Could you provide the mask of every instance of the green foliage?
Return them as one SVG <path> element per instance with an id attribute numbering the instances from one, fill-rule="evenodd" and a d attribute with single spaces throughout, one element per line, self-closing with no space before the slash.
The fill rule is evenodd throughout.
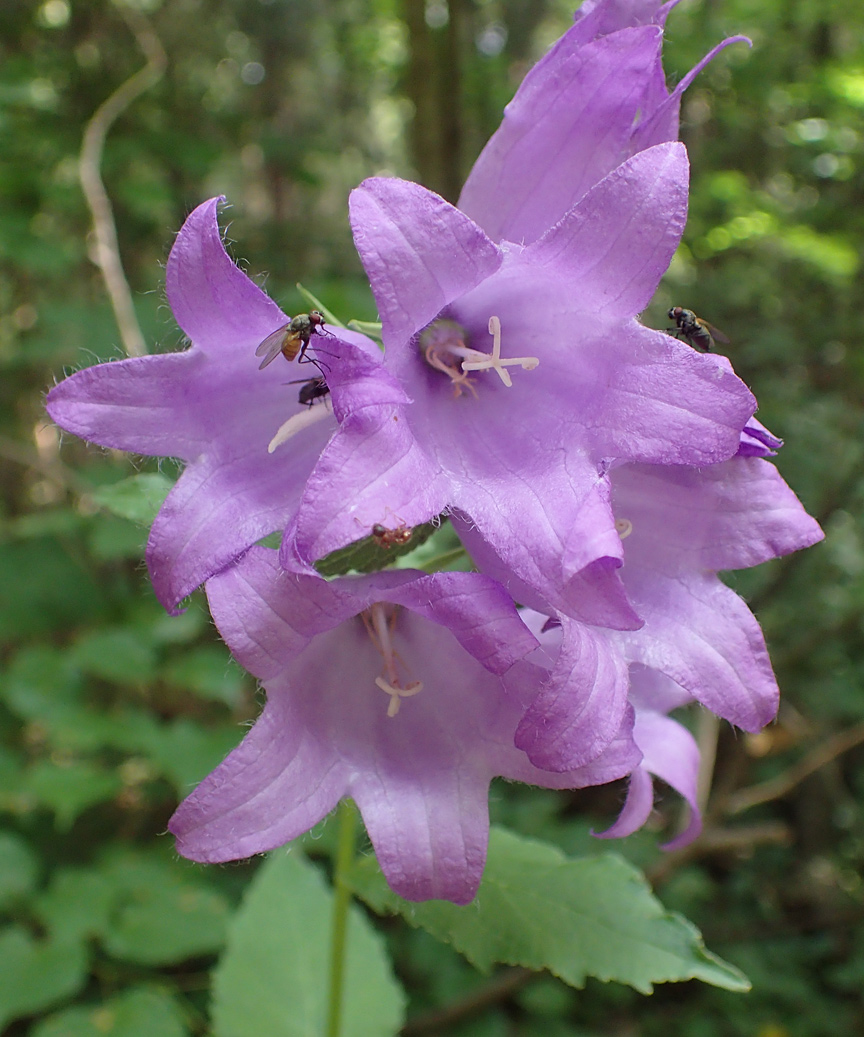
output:
<path id="1" fill-rule="evenodd" d="M 276 851 L 259 871 L 231 925 L 227 948 L 214 977 L 214 1030 L 216 1037 L 317 1037 L 324 1032 L 328 989 L 330 929 L 332 893 L 322 880 L 317 868 L 296 851 Z M 345 1037 L 388 1037 L 398 1031 L 403 1019 L 404 997 L 391 972 L 381 936 L 375 932 L 361 910 L 355 906 L 349 913 L 343 1009 Z"/>
<path id="2" fill-rule="evenodd" d="M 253 682 L 230 661 L 197 597 L 180 617 L 166 617 L 153 598 L 141 562 L 147 527 L 176 477 L 176 466 L 121 456 L 54 436 L 42 409 L 45 388 L 67 371 L 122 356 L 120 335 L 88 253 L 89 219 L 77 181 L 76 160 L 85 123 L 108 95 L 143 64 L 118 5 L 105 0 L 0 4 L 0 911 L 0 1023 L 14 1037 L 176 1037 L 209 1033 L 207 991 L 227 930 L 230 942 L 218 970 L 216 1017 L 225 1028 L 253 1021 L 255 1037 L 289 1025 L 292 958 L 319 963 L 297 1003 L 318 1013 L 330 900 L 316 869 L 295 854 L 270 860 L 258 881 L 252 865 L 203 869 L 175 860 L 164 828 L 178 800 L 232 748 L 257 712 Z M 864 358 L 857 284 L 863 246 L 864 12 L 836 0 L 691 0 L 670 14 L 665 54 L 672 83 L 727 33 L 746 32 L 755 48 L 733 47 L 704 70 L 686 94 L 681 121 L 693 168 L 690 216 L 684 243 L 643 321 L 664 328 L 669 305 L 689 305 L 727 332 L 730 358 L 760 398 L 760 418 L 787 441 L 777 464 L 829 533 L 820 548 L 728 579 L 759 610 L 786 703 L 778 724 L 757 738 L 721 734 L 716 786 L 731 790 L 787 773 L 814 745 L 864 719 Z M 864 905 L 864 761 L 859 748 L 838 758 L 776 801 L 731 817 L 715 799 L 710 841 L 687 863 L 660 864 L 652 829 L 622 843 L 620 852 L 655 875 L 663 903 L 695 919 L 709 944 L 746 972 L 755 987 L 745 999 L 733 992 L 741 980 L 704 950 L 688 924 L 660 909 L 627 865 L 588 843 L 620 806 L 620 788 L 559 795 L 495 783 L 492 814 L 516 830 L 562 848 L 569 856 L 496 834 L 483 896 L 470 908 L 396 903 L 369 859 L 356 873 L 369 901 L 400 918 L 354 917 L 362 954 L 349 1003 L 383 1033 L 398 1028 L 402 1002 L 384 963 L 383 937 L 410 999 L 409 1016 L 463 1006 L 457 1021 L 427 1032 L 555 1037 L 637 1032 L 643 1037 L 852 1037 L 864 1030 L 860 993 L 864 956 L 858 925 Z M 239 259 L 289 313 L 320 303 L 371 335 L 381 329 L 349 237 L 347 192 L 368 174 L 415 174 L 448 191 L 466 173 L 525 69 L 570 21 L 573 4 L 562 0 L 450 3 L 461 30 L 451 53 L 447 25 L 414 37 L 394 0 L 141 3 L 170 58 L 166 78 L 125 113 L 108 134 L 103 165 L 138 318 L 155 353 L 185 344 L 163 300 L 164 261 L 173 233 L 196 202 L 223 191 L 235 205 L 224 216 Z M 355 565 L 471 566 L 446 523 L 424 543 L 383 549 L 367 540 Z M 547 973 L 501 993 L 455 947 L 487 969 L 493 957 L 543 967 L 585 987 L 579 993 Z M 605 895 L 633 903 L 629 930 L 603 938 Z M 660 984 L 648 1002 L 626 986 L 584 977 L 597 974 L 646 987 L 690 974 L 728 987 Z M 582 902 L 567 883 L 568 913 L 551 910 L 552 892 L 566 875 L 591 878 Z M 287 992 L 273 1024 L 257 1015 L 273 992 Z M 330 829 L 304 841 L 309 853 L 329 854 Z M 497 53 L 478 42 L 501 28 L 507 33 Z M 459 142 L 440 160 L 442 132 Z M 250 83 L 247 66 L 258 62 L 265 78 Z M 300 941 L 283 935 L 312 918 Z M 432 57 L 436 71 L 423 75 L 421 56 Z"/>
<path id="3" fill-rule="evenodd" d="M 589 976 L 626 983 L 645 993 L 651 993 L 653 984 L 695 978 L 732 990 L 749 990 L 749 983 L 739 971 L 705 950 L 698 932 L 682 917 L 668 913 L 651 894 L 641 874 L 620 857 L 610 854 L 587 859 L 569 859 L 551 846 L 499 829 L 492 829 L 487 865 L 478 895 L 472 903 L 463 908 L 441 901 L 413 904 L 399 898 L 388 888 L 372 856 L 366 858 L 355 867 L 352 880 L 358 894 L 378 912 L 399 913 L 409 922 L 450 943 L 484 972 L 497 962 L 522 965 L 537 970 L 547 969 L 573 986 L 582 987 Z"/>
<path id="4" fill-rule="evenodd" d="M 96 1007 L 80 1007 L 67 1009 L 50 1016 L 32 1030 L 32 1037 L 187 1037 L 189 1032 L 174 999 L 163 992 L 145 987 L 132 987 L 121 995 L 107 1000 Z"/>

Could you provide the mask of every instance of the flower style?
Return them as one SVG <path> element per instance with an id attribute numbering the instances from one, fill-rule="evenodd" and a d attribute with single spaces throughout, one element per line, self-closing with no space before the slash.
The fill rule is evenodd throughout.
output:
<path id="1" fill-rule="evenodd" d="M 128 359 L 90 367 L 73 374 L 49 393 L 46 409 L 60 427 L 103 446 L 149 455 L 179 457 L 187 466 L 153 523 L 147 549 L 147 563 L 157 596 L 170 611 L 194 589 L 262 537 L 287 525 L 293 516 L 305 481 L 335 425 L 330 405 L 300 406 L 296 387 L 286 386 L 286 369 L 281 362 L 259 372 L 254 352 L 261 340 L 290 319 L 229 258 L 220 239 L 216 197 L 200 205 L 187 219 L 168 258 L 166 281 L 168 299 L 177 322 L 192 344 L 183 352 Z M 375 345 L 356 333 L 339 329 L 339 339 L 328 338 L 324 350 L 379 353 Z M 267 451 L 274 434 L 292 414 L 311 425 L 276 454 Z"/>
<path id="2" fill-rule="evenodd" d="M 643 626 L 634 630 L 614 630 L 591 626 L 558 612 L 562 633 L 560 653 L 552 673 L 517 729 L 516 742 L 537 766 L 559 771 L 583 764 L 601 749 L 633 701 L 629 695 L 632 663 L 664 674 L 688 696 L 737 726 L 753 733 L 770 721 L 776 713 L 778 690 L 759 624 L 741 598 L 719 580 L 717 571 L 746 568 L 814 544 L 824 536 L 770 462 L 747 454 L 752 448 L 747 434 L 744 454 L 718 465 L 704 467 L 624 465 L 612 471 L 613 505 L 624 545 L 623 586 Z M 478 566 L 524 602 L 531 592 L 467 523 L 458 530 Z M 752 430 L 776 443 L 767 431 Z M 539 606 L 548 615 L 555 615 L 554 608 Z"/>
<path id="3" fill-rule="evenodd" d="M 169 825 L 181 854 L 201 862 L 226 861 L 274 848 L 308 830 L 347 795 L 356 800 L 389 885 L 406 899 L 444 898 L 464 904 L 474 897 L 485 862 L 488 829 L 487 786 L 494 775 L 553 788 L 574 788 L 606 782 L 633 770 L 640 758 L 631 736 L 633 717 L 627 716 L 618 737 L 591 766 L 555 774 L 538 770 L 512 743 L 517 723 L 546 672 L 546 657 L 501 586 L 479 574 L 392 571 L 331 581 L 280 571 L 275 552 L 257 547 L 206 584 L 213 619 L 238 660 L 263 681 L 268 696 L 264 712 L 244 740 L 177 810 Z"/>

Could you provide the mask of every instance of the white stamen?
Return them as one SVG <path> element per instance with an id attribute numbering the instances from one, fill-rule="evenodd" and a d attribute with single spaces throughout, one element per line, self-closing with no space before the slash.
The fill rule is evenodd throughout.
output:
<path id="1" fill-rule="evenodd" d="M 466 354 L 471 354 L 471 359 L 462 360 L 462 368 L 463 372 L 494 369 L 497 373 L 506 387 L 512 387 L 512 380 L 505 368 L 509 366 L 520 366 L 526 370 L 531 370 L 537 367 L 539 363 L 539 358 L 533 357 L 521 357 L 505 359 L 501 359 L 501 327 L 499 317 L 492 315 L 489 320 L 488 325 L 489 332 L 493 337 L 493 350 L 491 355 L 472 350 L 466 350 Z"/>
<path id="2" fill-rule="evenodd" d="M 333 413 L 332 404 L 330 398 L 325 398 L 323 402 L 306 408 L 295 414 L 284 423 L 280 427 L 268 445 L 268 453 L 272 454 L 278 447 L 304 429 L 314 424 Z"/>
<path id="3" fill-rule="evenodd" d="M 621 540 L 625 539 L 633 532 L 633 525 L 631 521 L 627 519 L 622 518 L 615 520 L 615 528 Z"/>
<path id="4" fill-rule="evenodd" d="M 392 717 L 398 714 L 402 698 L 410 698 L 422 691 L 423 687 L 422 682 L 418 681 L 413 682 L 404 688 L 388 683 L 384 678 L 379 676 L 375 680 L 375 684 L 383 691 L 391 697 L 388 705 L 387 716 Z"/>

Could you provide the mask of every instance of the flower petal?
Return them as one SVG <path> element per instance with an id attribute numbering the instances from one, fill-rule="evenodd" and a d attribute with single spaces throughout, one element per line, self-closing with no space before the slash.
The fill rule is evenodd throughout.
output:
<path id="1" fill-rule="evenodd" d="M 644 565 L 670 574 L 690 570 L 717 570 L 746 568 L 815 544 L 824 535 L 816 522 L 808 514 L 772 464 L 764 460 L 739 456 L 722 464 L 700 468 L 630 465 L 620 466 L 612 475 L 615 515 L 637 518 L 627 543 L 627 565 Z"/>
<path id="2" fill-rule="evenodd" d="M 210 863 L 239 859 L 280 846 L 306 831 L 330 812 L 345 792 L 349 778 L 327 744 L 320 741 L 303 725 L 303 716 L 287 688 L 273 689 L 263 713 L 238 747 L 218 766 L 178 808 L 167 825 L 177 840 L 177 851 L 191 860 Z"/>
<path id="3" fill-rule="evenodd" d="M 526 251 L 526 257 L 552 270 L 575 287 L 599 317 L 608 312 L 620 318 L 631 317 L 642 310 L 650 300 L 677 247 L 686 222 L 689 165 L 683 144 L 675 142 L 658 145 L 620 164 L 590 190 L 583 199 Z"/>
<path id="4" fill-rule="evenodd" d="M 459 207 L 481 225 L 492 240 L 531 243 L 552 226 L 593 186 L 630 154 L 629 145 L 635 121 L 644 104 L 644 88 L 660 58 L 661 32 L 656 26 L 629 28 L 594 42 L 584 43 L 582 29 L 575 25 L 530 71 L 506 109 L 503 122 L 481 153 L 460 195 Z"/>
<path id="5" fill-rule="evenodd" d="M 180 231 L 169 256 L 166 273 L 166 292 L 175 319 L 189 338 L 206 353 L 216 355 L 252 351 L 269 334 L 290 320 L 273 301 L 238 268 L 225 251 L 218 226 L 217 209 L 221 198 L 213 198 L 198 206 L 189 216 Z"/>
<path id="6" fill-rule="evenodd" d="M 628 669 L 622 651 L 611 639 L 614 635 L 599 628 L 592 628 L 561 616 L 561 648 L 552 672 L 517 728 L 515 744 L 526 753 L 534 766 L 551 771 L 568 771 L 584 766 L 597 758 L 618 735 L 627 711 Z"/>
<path id="7" fill-rule="evenodd" d="M 472 220 L 439 196 L 416 184 L 397 179 L 370 178 L 351 193 L 349 205 L 355 243 L 369 278 L 382 321 L 384 342 L 387 349 L 404 347 L 413 335 L 436 317 L 453 299 L 474 287 L 498 268 L 501 261 L 499 250 Z"/>
<path id="8" fill-rule="evenodd" d="M 676 721 L 659 713 L 637 710 L 634 738 L 644 755 L 642 768 L 664 781 L 684 798 L 690 808 L 690 818 L 687 826 L 679 835 L 664 845 L 662 849 L 671 850 L 684 846 L 693 841 L 701 832 L 702 820 L 698 805 L 697 791 L 700 757 L 698 745 L 689 731 Z"/>
<path id="9" fill-rule="evenodd" d="M 180 353 L 134 358 L 91 366 L 75 373 L 54 387 L 47 396 L 46 408 L 51 418 L 64 429 L 82 438 L 106 447 L 153 456 L 168 456 L 191 460 L 207 447 L 208 433 L 188 406 L 189 384 L 199 376 L 206 361 L 201 351 L 193 349 Z"/>
<path id="10" fill-rule="evenodd" d="M 625 582 L 637 612 L 645 619 L 645 627 L 634 636 L 626 632 L 612 634 L 622 642 L 630 660 L 663 672 L 714 713 L 749 732 L 757 732 L 775 716 L 779 694 L 759 624 L 740 597 L 724 585 L 714 574 L 698 572 L 668 577 L 656 571 L 625 569 Z"/>

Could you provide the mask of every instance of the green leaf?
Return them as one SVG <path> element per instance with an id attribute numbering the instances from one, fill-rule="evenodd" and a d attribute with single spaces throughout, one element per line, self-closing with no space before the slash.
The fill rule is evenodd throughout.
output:
<path id="1" fill-rule="evenodd" d="M 56 873 L 48 889 L 37 898 L 35 905 L 36 915 L 55 939 L 71 942 L 95 936 L 108 927 L 111 911 L 118 891 L 97 869 L 65 869 Z"/>
<path id="2" fill-rule="evenodd" d="M 625 983 L 644 993 L 650 993 L 654 983 L 696 979 L 734 991 L 748 991 L 749 981 L 736 969 L 707 951 L 696 928 L 683 917 L 665 910 L 651 892 L 641 872 L 615 854 L 569 860 L 558 848 L 493 828 L 485 874 L 476 899 L 464 908 L 442 901 L 413 904 L 399 898 L 387 886 L 372 856 L 357 861 L 351 882 L 357 892 L 376 912 L 401 914 L 410 923 L 453 945 L 481 970 L 488 971 L 495 961 L 548 970 L 573 986 L 582 987 L 588 976 Z"/>
<path id="3" fill-rule="evenodd" d="M 0 832 L 0 906 L 5 907 L 26 896 L 35 887 L 38 871 L 38 860 L 25 840 L 11 832 Z"/>
<path id="4" fill-rule="evenodd" d="M 112 956 L 146 965 L 164 965 L 178 963 L 189 958 L 217 952 L 223 944 L 229 911 L 226 899 L 207 885 L 188 876 L 194 873 L 191 866 L 170 864 L 161 860 L 120 853 L 103 865 L 101 872 L 105 881 L 112 884 L 117 892 L 113 907 L 102 935 L 105 948 Z"/>
<path id="5" fill-rule="evenodd" d="M 158 990 L 141 987 L 130 989 L 98 1006 L 74 1007 L 54 1014 L 31 1029 L 29 1037 L 186 1037 L 188 1032 L 174 998 Z"/>
<path id="6" fill-rule="evenodd" d="M 122 782 L 116 774 L 86 762 L 73 762 L 66 765 L 44 760 L 36 763 L 25 772 L 25 789 L 39 805 L 46 806 L 55 812 L 58 828 L 68 829 L 78 816 L 91 806 L 112 799 L 122 789 Z"/>
<path id="7" fill-rule="evenodd" d="M 174 483 L 166 476 L 160 473 L 142 473 L 94 490 L 91 496 L 95 503 L 118 516 L 143 525 L 151 525 Z"/>
<path id="8" fill-rule="evenodd" d="M 378 571 L 394 563 L 400 556 L 407 555 L 421 545 L 441 527 L 441 517 L 414 527 L 410 531 L 411 535 L 407 542 L 382 546 L 373 536 L 369 536 L 334 551 L 314 564 L 317 571 L 327 578 L 345 574 L 352 571 L 366 573 Z M 393 529 L 400 528 L 395 518 Z"/>
<path id="9" fill-rule="evenodd" d="M 229 931 L 228 947 L 214 975 L 213 1012 L 214 1035 L 223 1037 L 319 1037 L 324 1031 L 328 985 L 332 895 L 315 867 L 295 849 L 288 853 L 278 850 L 259 870 Z M 351 907 L 348 929 L 342 1037 L 391 1037 L 401 1029 L 405 997 L 393 977 L 382 940 L 358 907 Z"/>
<path id="10" fill-rule="evenodd" d="M 230 706 L 237 706 L 241 700 L 244 684 L 243 671 L 233 662 L 225 649 L 216 645 L 206 645 L 186 651 L 168 664 L 163 671 L 163 676 L 166 681 L 179 687 L 191 690 L 203 698 L 223 702 Z"/>
<path id="11" fill-rule="evenodd" d="M 344 327 L 343 323 L 328 309 L 324 305 L 320 300 L 301 284 L 297 282 L 296 287 L 305 301 L 311 309 L 316 310 L 322 314 L 326 322 L 336 327 Z"/>
<path id="12" fill-rule="evenodd" d="M 27 931 L 19 927 L 10 927 L 0 932 L 0 1031 L 9 1021 L 39 1012 L 60 1000 L 74 994 L 83 987 L 87 977 L 88 963 L 84 946 L 78 942 L 71 943 L 34 940 Z"/>
<path id="13" fill-rule="evenodd" d="M 142 747 L 174 784 L 178 792 L 183 795 L 210 773 L 240 741 L 243 731 L 237 724 L 232 723 L 210 730 L 183 718 L 171 723 L 152 727 Z"/>
<path id="14" fill-rule="evenodd" d="M 125 685 L 141 686 L 154 678 L 156 666 L 156 654 L 152 645 L 145 638 L 145 632 L 140 628 L 119 627 L 93 631 L 80 638 L 71 650 L 70 659 L 87 673 L 105 680 Z"/>

